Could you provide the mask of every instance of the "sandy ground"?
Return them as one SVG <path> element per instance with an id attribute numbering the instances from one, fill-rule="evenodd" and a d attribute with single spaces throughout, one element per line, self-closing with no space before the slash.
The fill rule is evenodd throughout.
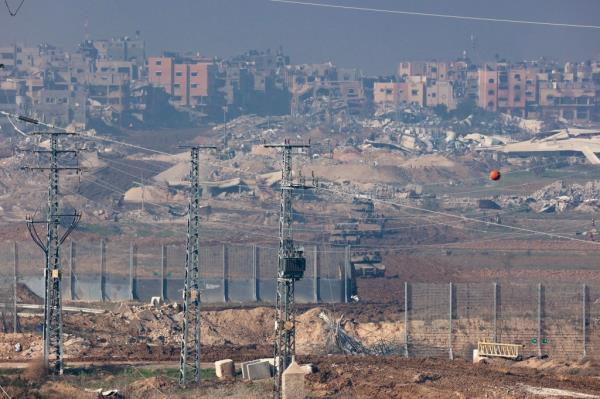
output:
<path id="1" fill-rule="evenodd" d="M 452 361 L 436 359 L 407 359 L 398 357 L 314 356 L 300 358 L 301 363 L 310 362 L 316 372 L 306 376 L 305 381 L 308 396 L 312 398 L 367 398 L 371 399 L 398 398 L 500 398 L 504 399 L 573 398 L 593 399 L 600 397 L 600 380 L 598 376 L 599 366 L 586 362 L 567 365 L 545 360 L 538 360 L 522 364 L 505 361 L 490 361 L 475 365 L 461 360 Z M 201 384 L 181 388 L 177 381 L 177 369 L 165 364 L 162 369 L 142 367 L 97 365 L 93 367 L 70 369 L 59 379 L 41 376 L 33 366 L 23 371 L 0 376 L 0 384 L 10 397 L 29 398 L 97 398 L 96 388 L 105 391 L 117 389 L 121 398 L 240 398 L 263 398 L 271 396 L 272 380 L 250 382 L 241 380 L 240 376 L 232 380 L 217 381 L 210 370 L 204 370 Z"/>

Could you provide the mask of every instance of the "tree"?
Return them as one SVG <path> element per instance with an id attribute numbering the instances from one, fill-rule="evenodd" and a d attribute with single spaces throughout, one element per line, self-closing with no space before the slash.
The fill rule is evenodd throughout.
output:
<path id="1" fill-rule="evenodd" d="M 464 119 L 471 115 L 477 114 L 484 110 L 480 109 L 472 98 L 468 98 L 458 103 L 457 108 L 450 113 L 451 117 L 459 119 Z"/>
<path id="2" fill-rule="evenodd" d="M 434 107 L 433 106 L 433 110 L 436 115 L 444 120 L 445 120 L 449 118 L 448 107 L 444 104 L 439 104 Z"/>

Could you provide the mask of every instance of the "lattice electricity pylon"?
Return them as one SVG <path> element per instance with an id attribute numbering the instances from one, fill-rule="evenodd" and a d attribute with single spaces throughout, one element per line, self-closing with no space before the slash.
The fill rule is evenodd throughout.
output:
<path id="1" fill-rule="evenodd" d="M 306 267 L 306 261 L 303 253 L 303 249 L 294 245 L 292 233 L 293 218 L 292 197 L 294 189 L 309 189 L 317 186 L 313 176 L 314 184 L 310 186 L 305 184 L 304 178 L 300 175 L 298 183 L 293 181 L 292 168 L 292 155 L 294 148 L 309 148 L 311 144 L 291 144 L 287 138 L 283 144 L 264 144 L 268 148 L 281 148 L 283 157 L 281 189 L 281 197 L 279 227 L 280 241 L 278 256 L 276 307 L 274 357 L 276 372 L 277 373 L 274 386 L 274 397 L 278 399 L 281 395 L 282 374 L 289 365 L 295 353 L 295 323 L 294 294 L 295 282 L 303 277 Z"/>
<path id="2" fill-rule="evenodd" d="M 58 150 L 58 136 L 73 135 L 73 133 L 61 132 L 35 132 L 31 135 L 48 135 L 50 139 L 50 150 L 32 150 L 36 153 L 46 153 L 50 155 L 50 165 L 46 167 L 24 167 L 28 170 L 49 170 L 47 211 L 46 220 L 35 220 L 32 216 L 27 216 L 27 227 L 34 242 L 44 251 L 46 259 L 44 274 L 45 288 L 44 307 L 43 344 L 44 363 L 48 369 L 49 373 L 59 375 L 63 374 L 62 312 L 61 273 L 61 245 L 76 226 L 81 218 L 81 214 L 77 212 L 70 214 L 59 214 L 59 171 L 64 170 L 71 170 L 80 171 L 80 167 L 70 167 L 58 166 L 58 154 L 71 153 L 77 154 L 74 150 Z M 63 234 L 59 235 L 59 228 L 62 218 L 72 218 L 69 226 Z M 36 224 L 47 224 L 47 233 L 44 241 L 35 228 Z"/>
<path id="3" fill-rule="evenodd" d="M 191 150 L 190 186 L 188 210 L 186 255 L 185 266 L 185 273 L 183 297 L 183 309 L 184 315 L 183 319 L 180 361 L 180 384 L 184 386 L 191 382 L 199 383 L 200 379 L 200 330 L 201 326 L 199 278 L 199 235 L 200 225 L 199 220 L 200 198 L 201 194 L 199 176 L 199 155 L 200 149 L 216 149 L 216 146 L 197 145 L 195 146 L 185 146 Z"/>

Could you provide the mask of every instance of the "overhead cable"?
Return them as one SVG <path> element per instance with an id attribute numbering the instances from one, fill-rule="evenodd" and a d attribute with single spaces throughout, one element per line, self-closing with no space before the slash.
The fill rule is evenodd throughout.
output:
<path id="1" fill-rule="evenodd" d="M 418 12 L 403 10 L 395 10 L 339 5 L 323 3 L 308 2 L 287 0 L 267 0 L 273 3 L 278 3 L 292 5 L 298 5 L 355 11 L 390 14 L 440 18 L 462 20 L 489 22 L 517 24 L 572 28 L 587 29 L 600 29 L 600 25 L 589 25 L 551 22 L 528 20 L 498 18 L 445 14 Z"/>

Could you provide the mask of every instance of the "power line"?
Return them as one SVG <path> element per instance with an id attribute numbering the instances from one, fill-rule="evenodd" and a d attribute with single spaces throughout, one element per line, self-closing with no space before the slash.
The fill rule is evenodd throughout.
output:
<path id="1" fill-rule="evenodd" d="M 437 211 L 390 201 L 378 199 L 373 199 L 373 201 L 384 203 L 405 208 L 447 217 L 484 224 L 497 226 L 522 232 L 533 233 L 537 235 L 542 235 L 554 238 L 557 238 L 590 244 L 590 242 L 599 246 L 600 242 L 589 241 L 571 237 L 524 228 L 493 222 L 484 221 L 477 219 L 460 215 L 457 215 L 445 212 Z M 321 190 L 333 192 L 342 195 L 349 195 L 346 193 L 329 189 L 321 188 Z"/>
<path id="2" fill-rule="evenodd" d="M 599 25 L 588 25 L 550 22 L 527 20 L 508 19 L 487 17 L 469 16 L 446 14 L 418 12 L 402 10 L 393 10 L 362 7 L 338 5 L 322 3 L 307 2 L 287 0 L 268 0 L 269 2 L 293 5 L 298 5 L 355 11 L 403 15 L 440 18 L 460 20 L 491 22 L 532 25 L 543 26 L 589 29 L 600 29 Z"/>
<path id="3" fill-rule="evenodd" d="M 20 4 L 17 7 L 14 11 L 11 8 L 8 2 L 8 0 L 4 0 L 5 5 L 9 13 L 9 15 L 13 17 L 16 16 L 19 11 L 24 3 L 25 0 L 21 0 Z"/>
<path id="4" fill-rule="evenodd" d="M 441 214 L 455 218 L 460 218 L 463 222 L 466 221 L 498 226 L 507 228 L 522 229 L 520 228 L 487 221 L 461 215 L 456 215 L 447 213 L 435 212 Z M 468 230 L 487 233 L 487 231 L 441 222 L 409 226 L 417 228 L 429 225 L 444 225 L 451 228 L 463 230 Z M 83 179 L 120 194 L 126 193 L 107 182 L 99 179 L 93 180 L 83 177 Z M 525 229 L 525 232 L 535 235 L 551 235 L 557 238 L 574 240 L 588 243 L 589 241 L 563 236 L 559 236 L 553 233 L 540 232 L 535 230 Z M 373 200 L 394 205 L 401 206 L 411 209 L 420 209 L 424 210 L 424 208 L 412 207 L 407 205 L 403 205 L 389 201 L 373 199 Z M 260 234 L 255 231 L 236 230 L 248 234 L 266 237 L 275 238 L 277 237 L 264 234 Z M 270 228 L 270 226 L 259 226 L 233 222 L 229 222 L 222 225 L 229 225 L 248 226 Z M 158 204 L 159 203 L 147 202 L 152 205 L 169 209 L 168 205 Z M 315 244 L 315 242 L 300 240 L 296 240 L 306 244 Z M 321 188 L 321 190 L 335 192 L 339 194 L 342 192 Z M 300 231 L 311 231 L 308 229 L 296 229 Z M 366 248 L 376 247 L 374 246 L 360 246 Z M 218 222 L 210 222 L 208 223 L 222 224 Z M 510 211 L 499 212 L 503 214 Z M 432 217 L 425 217 L 430 220 Z M 341 194 L 351 195 L 346 193 Z"/>
<path id="5" fill-rule="evenodd" d="M 390 204 L 410 209 L 442 215 L 454 218 L 458 218 L 464 221 L 470 221 L 480 223 L 484 223 L 488 225 L 495 225 L 506 228 L 530 233 L 538 235 L 542 235 L 579 242 L 590 243 L 590 241 L 544 232 L 497 223 L 484 221 L 469 217 L 456 215 L 448 213 L 430 210 L 426 209 L 384 200 L 373 198 L 373 201 Z M 78 135 L 81 137 L 91 139 L 97 139 L 107 141 L 126 146 L 164 155 L 172 156 L 176 155 L 141 146 L 97 136 L 86 136 Z M 0 111 L 0 113 L 8 117 L 14 116 L 23 121 L 44 126 L 51 128 L 56 128 L 55 126 L 41 122 L 31 118 L 15 115 Z M 351 194 L 329 189 L 321 188 L 322 190 L 343 195 L 353 195 Z M 93 183 L 103 186 L 96 181 L 88 180 Z M 168 206 L 156 204 L 151 204 L 167 208 Z M 109 183 L 103 181 L 105 189 Z M 62 130 L 66 132 L 65 128 L 58 128 Z M 117 192 L 124 194 L 120 189 Z M 301 3 L 305 5 L 310 3 Z M 23 132 L 22 134 L 28 135 Z"/>

